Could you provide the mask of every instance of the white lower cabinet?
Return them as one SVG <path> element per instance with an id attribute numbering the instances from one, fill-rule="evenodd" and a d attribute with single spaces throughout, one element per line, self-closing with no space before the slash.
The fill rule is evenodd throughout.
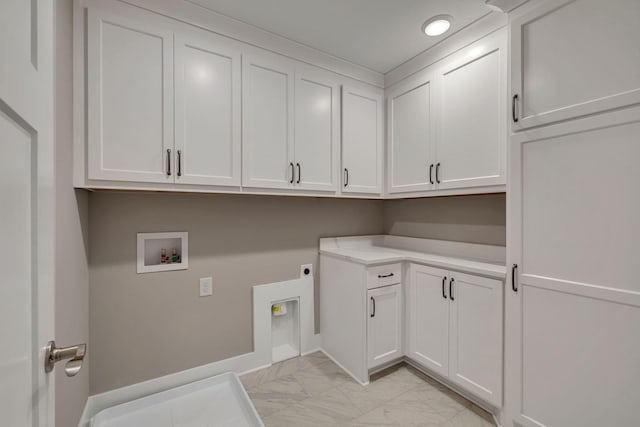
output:
<path id="1" fill-rule="evenodd" d="M 367 335 L 368 349 L 368 368 L 373 368 L 402 357 L 402 325 L 403 321 L 402 298 L 402 284 L 397 284 L 374 289 L 368 290 L 369 311 Z"/>
<path id="2" fill-rule="evenodd" d="M 420 265 L 412 264 L 409 270 L 409 279 L 407 297 L 408 316 L 407 321 L 408 357 L 423 366 L 497 407 L 502 404 L 502 367 L 503 283 L 497 280 Z"/>

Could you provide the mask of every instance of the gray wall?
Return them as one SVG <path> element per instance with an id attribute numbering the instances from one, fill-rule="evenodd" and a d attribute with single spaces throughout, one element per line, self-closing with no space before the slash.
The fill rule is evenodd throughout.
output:
<path id="1" fill-rule="evenodd" d="M 55 304 L 55 339 L 59 345 L 71 345 L 79 343 L 88 343 L 89 335 L 88 296 L 89 292 L 88 253 L 88 194 L 83 191 L 74 191 L 72 183 L 72 54 L 72 0 L 57 0 L 55 4 L 56 21 L 55 60 L 55 135 L 56 203 Z M 56 378 L 55 387 L 56 396 L 55 405 L 56 425 L 60 427 L 68 427 L 77 425 L 89 393 L 89 368 L 87 359 L 81 372 L 73 378 L 66 377 L 61 365 L 55 369 Z"/>
<path id="2" fill-rule="evenodd" d="M 317 246 L 319 237 L 348 235 L 379 234 L 383 232 L 382 201 L 286 197 L 121 193 L 90 193 L 90 325 L 92 360 L 90 374 L 91 394 L 97 393 L 252 351 L 252 286 L 297 278 L 301 264 L 318 262 Z M 136 232 L 189 231 L 189 269 L 185 271 L 136 274 Z M 199 298 L 198 278 L 213 276 L 214 296 Z M 319 300 L 316 285 L 316 305 Z"/>
<path id="3" fill-rule="evenodd" d="M 384 230 L 386 234 L 456 241 L 501 245 L 506 245 L 506 199 L 505 194 L 491 194 L 485 195 L 445 197 L 397 200 L 388 200 L 384 202 Z"/>

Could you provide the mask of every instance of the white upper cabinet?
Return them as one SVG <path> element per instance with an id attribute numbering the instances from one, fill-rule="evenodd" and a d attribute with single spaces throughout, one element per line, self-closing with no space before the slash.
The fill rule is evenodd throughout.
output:
<path id="1" fill-rule="evenodd" d="M 532 127 L 615 108 L 640 102 L 640 51 L 637 44 L 640 39 L 640 2 L 632 0 L 601 1 L 597 0 L 548 1 L 524 16 L 518 17 L 511 22 L 511 86 L 513 126 L 514 130 Z"/>
<path id="2" fill-rule="evenodd" d="M 388 192 L 424 191 L 433 188 L 433 181 L 429 174 L 432 172 L 433 142 L 435 134 L 432 122 L 432 82 L 430 76 L 421 81 L 403 83 L 387 96 L 388 119 L 388 152 L 387 156 Z"/>
<path id="3" fill-rule="evenodd" d="M 499 408 L 502 406 L 502 393 L 503 319 L 503 285 L 501 281 L 455 272 L 449 277 L 450 321 L 450 350 L 449 379 Z"/>
<path id="4" fill-rule="evenodd" d="M 364 90 L 349 86 L 342 86 L 342 93 L 342 185 L 342 192 L 346 192 L 380 194 L 382 190 L 382 175 L 383 137 L 382 128 L 383 112 L 382 108 L 383 100 L 381 93 L 373 90 Z"/>
<path id="5" fill-rule="evenodd" d="M 338 186 L 339 136 L 339 93 L 338 85 L 324 74 L 317 70 L 311 71 L 305 70 L 296 72 L 295 87 L 294 155 L 296 174 L 295 185 L 296 189 L 313 190 L 337 190 Z"/>
<path id="6" fill-rule="evenodd" d="M 175 138 L 176 183 L 239 186 L 241 165 L 241 68 L 239 50 L 225 40 L 205 32 L 191 33 L 177 34 L 175 38 Z"/>
<path id="7" fill-rule="evenodd" d="M 153 15 L 140 19 L 125 17 L 98 7 L 91 7 L 87 15 L 87 138 L 87 175 L 89 179 L 164 183 L 173 181 L 175 169 L 173 162 L 173 34 Z"/>
<path id="8" fill-rule="evenodd" d="M 435 149 L 436 167 L 434 174 L 437 189 L 444 189 L 506 184 L 506 152 L 507 122 L 505 113 L 506 107 L 506 37 L 503 31 L 484 38 L 446 60 L 438 70 L 438 119 Z"/>
<path id="9" fill-rule="evenodd" d="M 293 133 L 294 73 L 293 66 L 282 58 L 268 58 L 267 56 L 243 55 L 242 79 L 243 83 L 242 109 L 243 149 L 243 177 L 242 182 L 244 186 L 276 189 L 293 188 L 297 176 L 293 159 Z"/>

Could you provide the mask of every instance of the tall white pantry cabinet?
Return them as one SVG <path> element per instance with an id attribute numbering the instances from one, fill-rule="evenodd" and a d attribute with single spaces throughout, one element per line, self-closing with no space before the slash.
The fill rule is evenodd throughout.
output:
<path id="1" fill-rule="evenodd" d="M 602 2 L 598 0 L 551 1 L 529 7 L 529 11 L 510 18 L 512 127 L 508 197 L 508 264 L 512 271 L 506 296 L 505 426 L 578 426 L 582 427 L 640 425 L 638 402 L 640 394 L 640 285 L 636 273 L 640 252 L 640 190 L 640 169 L 637 164 L 640 154 L 640 70 L 640 2 L 629 0 Z M 610 26 L 601 24 L 604 17 L 615 17 Z"/>

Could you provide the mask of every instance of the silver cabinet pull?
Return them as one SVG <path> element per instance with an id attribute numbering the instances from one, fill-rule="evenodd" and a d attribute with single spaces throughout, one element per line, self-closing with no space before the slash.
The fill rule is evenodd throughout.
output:
<path id="1" fill-rule="evenodd" d="M 181 167 L 182 160 L 181 157 L 181 150 L 177 150 L 177 176 L 180 177 L 182 176 Z"/>
<path id="2" fill-rule="evenodd" d="M 45 372 L 49 373 L 53 370 L 56 363 L 64 360 L 68 360 L 65 366 L 65 372 L 68 377 L 74 377 L 81 369 L 84 358 L 86 354 L 86 344 L 82 344 L 68 347 L 57 348 L 54 341 L 51 341 L 47 344 L 44 362 L 45 366 Z"/>
<path id="3" fill-rule="evenodd" d="M 167 155 L 167 173 L 166 171 L 167 176 L 171 176 L 171 149 L 167 149 L 166 151 Z"/>

